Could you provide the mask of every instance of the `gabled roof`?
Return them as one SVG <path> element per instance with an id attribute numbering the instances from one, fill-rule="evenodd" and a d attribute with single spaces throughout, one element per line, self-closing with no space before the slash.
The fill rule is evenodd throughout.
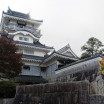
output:
<path id="1" fill-rule="evenodd" d="M 63 47 L 56 52 L 61 53 L 62 53 L 69 49 L 70 47 L 68 43 L 67 45 Z"/>
<path id="2" fill-rule="evenodd" d="M 9 7 L 7 11 L 8 12 L 4 12 L 5 14 L 13 16 L 22 18 L 26 19 L 30 19 L 30 15 L 28 14 L 20 13 L 22 12 L 12 11 Z"/>
<path id="3" fill-rule="evenodd" d="M 69 44 L 67 44 L 67 45 L 57 51 L 58 53 L 66 55 L 71 57 L 78 58 L 78 57 L 72 50 Z"/>
<path id="4" fill-rule="evenodd" d="M 44 63 L 50 60 L 55 58 L 60 59 L 67 59 L 75 61 L 79 60 L 76 58 L 72 58 L 66 55 L 58 53 L 59 52 L 54 51 L 53 53 L 45 57 L 44 61 L 42 62 Z"/>
<path id="5" fill-rule="evenodd" d="M 35 35 L 27 31 L 22 31 L 24 30 L 20 31 L 17 31 L 10 33 L 7 34 L 11 36 L 12 36 L 12 37 L 16 35 L 17 34 L 28 35 L 32 37 L 35 41 L 38 41 L 39 39 L 40 38 Z"/>
<path id="6" fill-rule="evenodd" d="M 4 12 L 2 13 L 10 16 L 12 16 L 17 17 L 25 19 L 31 20 L 39 22 L 43 22 L 43 20 L 37 20 L 31 19 L 29 13 L 27 14 L 15 11 L 11 10 L 12 9 L 8 8 L 7 12 L 2 11 Z"/>

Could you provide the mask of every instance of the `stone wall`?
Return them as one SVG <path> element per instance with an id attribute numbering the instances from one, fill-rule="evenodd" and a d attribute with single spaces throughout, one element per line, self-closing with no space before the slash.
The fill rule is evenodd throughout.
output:
<path id="1" fill-rule="evenodd" d="M 42 84 L 23 86 L 18 86 L 17 88 L 16 95 L 14 99 L 13 98 L 11 99 L 0 99 L 0 104 L 104 104 L 104 96 L 98 95 L 89 95 L 89 86 L 88 82 L 71 82 L 69 83 L 56 83 L 46 84 Z"/>
<path id="2" fill-rule="evenodd" d="M 4 99 L 0 99 L 0 104 L 12 104 L 14 99 L 15 98 L 8 98 Z"/>
<path id="3" fill-rule="evenodd" d="M 90 95 L 90 104 L 104 104 L 104 96 L 100 95 Z"/>
<path id="4" fill-rule="evenodd" d="M 14 99 L 14 102 L 11 104 L 89 104 L 89 86 L 88 82 L 72 82 L 68 83 L 56 83 L 46 84 L 42 84 L 22 86 L 18 86 L 17 88 L 16 95 Z"/>

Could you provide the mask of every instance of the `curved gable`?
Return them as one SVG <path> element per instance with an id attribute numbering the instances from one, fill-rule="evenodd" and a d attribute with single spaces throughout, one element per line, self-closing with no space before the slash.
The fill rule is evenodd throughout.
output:
<path id="1" fill-rule="evenodd" d="M 40 39 L 29 32 L 25 31 L 16 31 L 18 32 L 10 33 L 8 34 L 14 36 L 18 34 L 22 34 L 24 36 L 28 36 L 32 37 L 34 41 L 38 41 Z"/>

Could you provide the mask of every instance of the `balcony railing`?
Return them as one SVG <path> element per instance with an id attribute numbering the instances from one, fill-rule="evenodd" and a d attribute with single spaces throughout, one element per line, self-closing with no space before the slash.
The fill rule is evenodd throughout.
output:
<path id="1" fill-rule="evenodd" d="M 33 27 L 25 26 L 18 25 L 10 23 L 9 24 L 5 24 L 5 28 L 7 28 L 15 30 L 24 31 L 22 30 L 28 31 L 34 34 L 40 34 L 40 30 L 34 29 Z"/>

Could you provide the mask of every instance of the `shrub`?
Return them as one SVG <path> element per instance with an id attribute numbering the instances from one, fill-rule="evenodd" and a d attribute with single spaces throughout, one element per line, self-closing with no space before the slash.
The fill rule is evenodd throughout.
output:
<path id="1" fill-rule="evenodd" d="M 16 90 L 16 84 L 10 81 L 0 81 L 0 98 L 13 98 L 15 96 Z"/>

